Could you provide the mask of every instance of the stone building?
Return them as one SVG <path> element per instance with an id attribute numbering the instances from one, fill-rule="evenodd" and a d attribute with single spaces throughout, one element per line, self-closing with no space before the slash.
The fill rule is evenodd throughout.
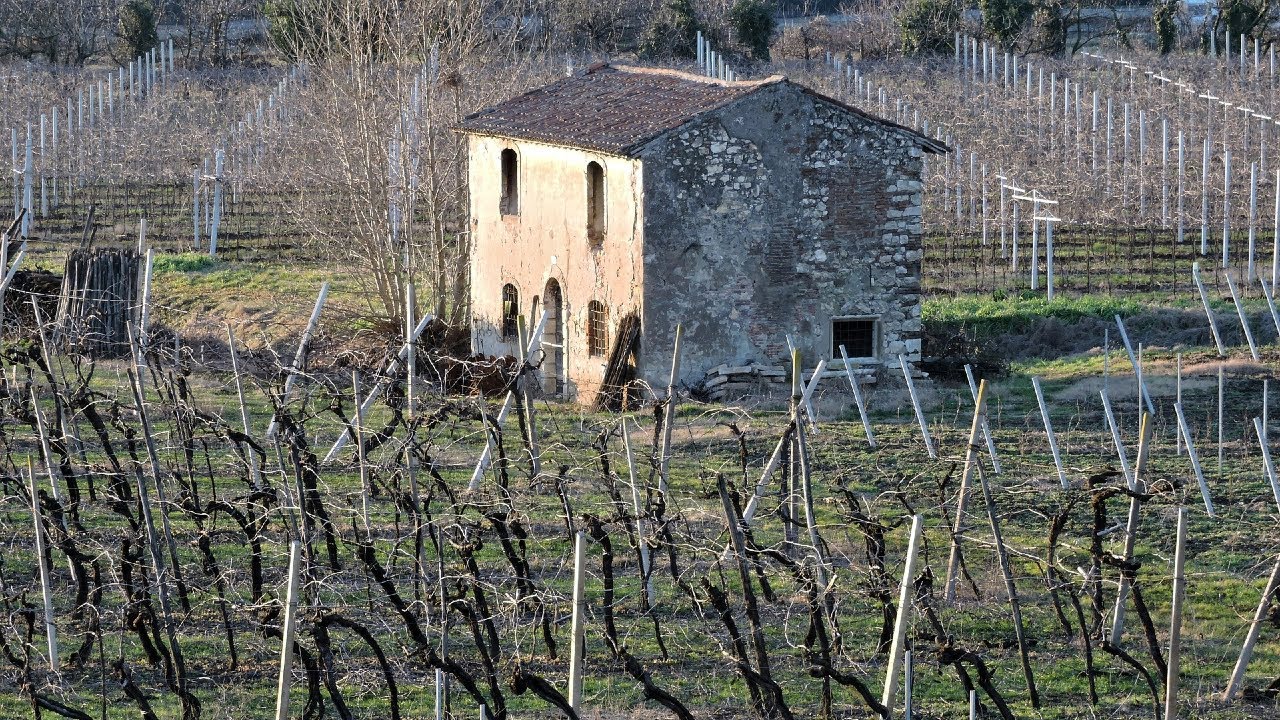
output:
<path id="1" fill-rule="evenodd" d="M 853 108 L 778 75 L 761 80 L 729 82 L 668 70 L 602 64 L 470 115 L 461 124 L 469 139 L 473 348 L 496 356 L 516 353 L 516 315 L 537 318 L 548 311 L 541 369 L 546 393 L 589 402 L 631 375 L 657 388 L 667 383 L 675 327 L 683 324 L 680 380 L 691 385 L 702 383 L 715 368 L 761 366 L 773 372 L 790 366 L 789 341 L 799 349 L 806 367 L 821 357 L 839 360 L 841 344 L 864 372 L 897 362 L 898 353 L 917 361 L 920 353 L 921 179 L 923 152 L 943 152 L 945 147 L 914 131 Z"/>

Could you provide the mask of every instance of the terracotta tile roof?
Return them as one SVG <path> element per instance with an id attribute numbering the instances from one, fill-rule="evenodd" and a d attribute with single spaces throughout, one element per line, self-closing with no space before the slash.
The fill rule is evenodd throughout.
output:
<path id="1" fill-rule="evenodd" d="M 767 86 L 791 81 L 780 75 L 749 81 L 724 81 L 668 69 L 616 66 L 600 63 L 587 70 L 466 116 L 460 125 L 463 132 L 523 139 L 626 156 L 634 155 L 646 142 L 707 112 L 737 100 Z M 911 129 L 870 114 L 798 84 L 804 92 L 868 120 L 902 131 L 913 139 L 927 152 L 944 153 L 946 146 Z"/>
<path id="2" fill-rule="evenodd" d="M 763 86 L 783 81 L 781 75 L 754 81 L 726 82 L 669 70 L 612 66 L 602 64 L 472 114 L 463 119 L 461 129 L 470 133 L 520 138 L 629 156 L 641 145 L 666 131 L 680 126 L 696 116 L 750 94 Z"/>

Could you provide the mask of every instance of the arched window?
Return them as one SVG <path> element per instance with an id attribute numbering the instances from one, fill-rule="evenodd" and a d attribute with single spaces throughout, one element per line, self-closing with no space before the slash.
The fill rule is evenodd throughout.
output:
<path id="1" fill-rule="evenodd" d="M 519 211 L 519 184 L 518 157 L 516 151 L 510 148 L 502 150 L 500 158 L 501 168 L 501 188 L 500 211 L 502 215 L 517 215 Z"/>
<path id="2" fill-rule="evenodd" d="M 519 301 L 517 288 L 509 282 L 502 287 L 502 312 L 501 331 L 503 340 L 517 340 L 518 332 Z"/>
<path id="3" fill-rule="evenodd" d="M 587 219 L 588 239 L 592 245 L 597 245 L 603 242 L 606 229 L 606 217 L 605 206 L 606 198 L 604 169 L 599 163 L 592 161 L 587 165 L 587 205 L 588 215 Z"/>
<path id="4" fill-rule="evenodd" d="M 607 310 L 603 303 L 593 300 L 588 303 L 587 314 L 587 343 L 590 356 L 604 356 L 608 351 L 608 321 Z"/>

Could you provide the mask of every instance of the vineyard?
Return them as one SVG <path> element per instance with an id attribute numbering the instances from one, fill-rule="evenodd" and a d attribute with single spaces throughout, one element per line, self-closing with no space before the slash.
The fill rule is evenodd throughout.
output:
<path id="1" fill-rule="evenodd" d="M 85 718 L 770 717 L 1273 717 L 1280 688 L 1280 564 L 1275 543 L 1280 481 L 1271 453 L 1268 396 L 1276 362 L 1280 143 L 1274 58 L 1264 46 L 1225 58 L 1092 52 L 1065 59 L 1013 56 L 960 36 L 955 57 L 762 65 L 945 142 L 953 152 L 926 161 L 924 278 L 928 332 L 1010 347 L 1001 361 L 969 368 L 962 353 L 928 384 L 868 388 L 867 414 L 844 380 L 813 371 L 819 358 L 794 358 L 791 397 L 729 406 L 702 402 L 697 387 L 654 387 L 633 412 L 593 412 L 539 396 L 541 318 L 520 319 L 526 352 L 507 368 L 455 360 L 442 349 L 465 227 L 465 160 L 451 128 L 465 112 L 586 64 L 591 58 L 527 57 L 520 64 L 455 66 L 432 50 L 425 64 L 346 74 L 306 64 L 197 73 L 174 67 L 172 46 L 117 69 L 68 73 L 9 69 L 0 108 L 11 123 L 13 224 L 0 248 L 4 316 L 0 324 L 0 716 Z M 143 270 L 139 303 L 115 309 L 129 331 L 117 357 L 91 360 L 61 308 L 74 298 L 20 280 L 30 268 L 61 273 L 80 252 L 123 247 Z M 250 293 L 271 282 L 294 300 L 195 338 L 178 333 L 217 294 Z M 333 307 L 372 307 L 382 344 L 350 351 L 355 323 Z M 1065 328 L 1062 353 L 1034 333 L 1053 322 Z M 265 316 L 288 332 L 264 332 Z"/>

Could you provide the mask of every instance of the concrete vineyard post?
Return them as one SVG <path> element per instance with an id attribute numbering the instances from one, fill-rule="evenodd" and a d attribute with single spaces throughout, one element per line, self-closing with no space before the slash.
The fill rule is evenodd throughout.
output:
<path id="1" fill-rule="evenodd" d="M 839 348 L 846 376 L 851 387 L 859 414 L 869 446 L 875 449 L 876 443 L 869 420 L 863 395 L 858 381 L 854 374 L 845 346 L 841 344 Z"/>
<path id="2" fill-rule="evenodd" d="M 42 591 L 44 620 L 50 671 L 57 673 L 59 669 L 58 643 L 50 578 L 46 556 L 47 552 L 42 520 L 42 513 L 39 506 L 35 469 L 30 456 L 28 456 L 28 476 L 33 515 L 37 560 Z"/>
<path id="3" fill-rule="evenodd" d="M 1192 270 L 1193 280 L 1196 286 L 1202 302 L 1210 328 L 1210 329 L 1219 357 L 1226 357 L 1226 350 L 1217 327 L 1216 318 L 1212 310 L 1207 292 L 1200 277 L 1200 271 L 1199 262 L 1194 262 Z"/>
<path id="4" fill-rule="evenodd" d="M 575 712 L 581 712 L 581 702 L 583 675 L 583 664 L 585 660 L 585 558 L 585 534 L 579 530 L 574 536 L 574 570 L 572 590 L 572 611 L 568 702 Z"/>
<path id="5" fill-rule="evenodd" d="M 311 338 L 315 331 L 329 291 L 329 281 L 324 281 L 320 289 L 315 305 L 302 335 L 292 363 L 287 374 L 281 398 L 281 403 L 286 405 L 297 377 L 302 371 Z M 278 424 L 274 418 L 268 428 L 267 437 L 274 438 L 278 428 Z"/>
<path id="6" fill-rule="evenodd" d="M 901 369 L 904 375 L 915 414 L 922 432 L 923 439 L 930 458 L 936 459 L 937 455 L 933 440 L 929 432 L 927 421 L 917 395 L 911 372 L 904 357 L 901 353 L 898 357 Z"/>
<path id="7" fill-rule="evenodd" d="M 1195 449 L 1194 445 L 1181 403 L 1175 403 L 1174 407 L 1179 429 L 1183 436 L 1187 453 L 1193 467 L 1206 509 L 1207 513 L 1210 517 L 1216 516 L 1207 484 L 1204 478 L 1199 456 Z"/>
<path id="8" fill-rule="evenodd" d="M 673 354 L 664 410 L 664 418 L 659 471 L 660 495 L 666 499 L 669 479 L 669 468 L 673 427 L 675 419 L 676 401 L 676 388 L 679 381 L 680 353 L 683 330 L 681 324 L 677 324 L 673 341 Z"/>
<path id="9" fill-rule="evenodd" d="M 1063 467 L 1057 442 L 1052 426 L 1047 405 L 1044 399 L 1039 377 L 1033 376 L 1032 381 L 1049 444 L 1059 478 L 1063 489 L 1068 489 L 1070 485 Z"/>
<path id="10" fill-rule="evenodd" d="M 1229 273 L 1224 273 L 1224 277 L 1226 281 L 1241 324 L 1241 326 L 1253 359 L 1256 362 L 1260 361 L 1260 356 L 1250 327 L 1248 321 L 1247 315 L 1234 283 Z"/>

